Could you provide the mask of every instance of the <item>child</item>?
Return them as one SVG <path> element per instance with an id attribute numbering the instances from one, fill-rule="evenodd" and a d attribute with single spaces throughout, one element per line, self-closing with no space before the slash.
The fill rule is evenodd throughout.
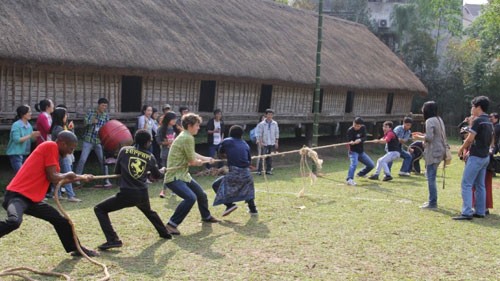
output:
<path id="1" fill-rule="evenodd" d="M 255 217 L 258 213 L 254 202 L 255 194 L 253 178 L 249 168 L 251 161 L 251 157 L 250 148 L 246 142 L 242 140 L 243 130 L 241 126 L 235 125 L 230 128 L 229 133 L 230 137 L 223 140 L 219 148 L 219 153 L 226 156 L 229 168 L 229 173 L 217 179 L 212 185 L 213 189 L 216 193 L 216 197 L 214 201 L 214 205 L 224 204 L 226 209 L 221 216 L 226 216 L 238 208 L 233 202 L 245 200 L 248 205 L 249 213 Z"/>
<path id="2" fill-rule="evenodd" d="M 383 169 L 385 174 L 383 181 L 389 181 L 393 179 L 388 165 L 391 162 L 399 158 L 400 156 L 399 149 L 400 151 L 399 145 L 399 141 L 395 134 L 392 132 L 393 124 L 390 120 L 383 123 L 384 137 L 376 141 L 378 143 L 386 143 L 386 154 L 377 160 L 376 170 L 374 174 L 368 178 L 374 180 L 379 180 L 379 174 L 381 169 Z"/>
<path id="3" fill-rule="evenodd" d="M 366 139 L 366 127 L 362 124 L 364 123 L 361 117 L 356 117 L 353 122 L 353 125 L 348 129 L 347 134 L 348 139 L 349 143 L 349 151 L 348 153 L 350 161 L 350 164 L 346 181 L 347 185 L 355 186 L 356 184 L 353 179 L 356 168 L 359 161 L 365 165 L 365 166 L 362 170 L 358 172 L 357 176 L 363 177 L 369 173 L 374 167 L 374 164 L 372 160 L 364 151 L 363 144 Z"/>
<path id="4" fill-rule="evenodd" d="M 151 134 L 146 129 L 139 129 L 134 136 L 135 146 L 126 146 L 121 149 L 118 155 L 115 170 L 115 174 L 120 174 L 120 192 L 113 196 L 106 199 L 94 207 L 94 210 L 107 241 L 97 247 L 101 250 L 107 250 L 111 248 L 121 247 L 123 244 L 114 230 L 109 219 L 109 213 L 125 208 L 132 207 L 137 207 L 149 220 L 162 238 L 171 239 L 171 236 L 157 213 L 151 209 L 149 198 L 147 180 L 148 176 L 148 172 L 151 172 L 151 177 L 159 179 L 162 175 L 156 164 L 156 160 L 150 151 L 152 140 Z"/>

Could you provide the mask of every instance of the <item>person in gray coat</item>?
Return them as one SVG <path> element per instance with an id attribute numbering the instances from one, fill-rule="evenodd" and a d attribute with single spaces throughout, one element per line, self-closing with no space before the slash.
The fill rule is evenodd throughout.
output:
<path id="1" fill-rule="evenodd" d="M 433 101 L 429 101 L 424 103 L 422 110 L 425 121 L 425 134 L 418 132 L 413 133 L 413 139 L 424 141 L 424 152 L 423 152 L 426 168 L 429 193 L 429 200 L 420 207 L 426 209 L 433 209 L 437 208 L 437 184 L 436 180 L 437 170 L 439 163 L 444 160 L 446 149 L 446 143 L 447 143 L 444 123 L 437 113 L 437 104 Z"/>

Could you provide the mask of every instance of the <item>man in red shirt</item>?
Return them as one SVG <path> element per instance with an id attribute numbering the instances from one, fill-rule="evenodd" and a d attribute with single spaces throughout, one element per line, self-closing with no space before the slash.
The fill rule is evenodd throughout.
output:
<path id="1" fill-rule="evenodd" d="M 23 215 L 27 214 L 47 221 L 53 225 L 66 251 L 71 253 L 75 257 L 80 255 L 74 242 L 72 229 L 68 220 L 64 217 L 53 207 L 42 201 L 49 187 L 50 183 L 57 183 L 63 179 L 71 181 L 75 181 L 79 180 L 88 181 L 92 179 L 93 175 L 76 175 L 74 172 L 60 173 L 59 157 L 64 157 L 73 152 L 77 145 L 78 139 L 72 132 L 64 131 L 58 135 L 57 142 L 49 141 L 40 144 L 27 159 L 18 172 L 6 188 L 5 198 L 2 205 L 7 212 L 7 219 L 0 221 L 0 238 L 20 227 L 23 219 Z M 82 247 L 82 249 L 88 256 L 97 256 L 97 252 Z"/>

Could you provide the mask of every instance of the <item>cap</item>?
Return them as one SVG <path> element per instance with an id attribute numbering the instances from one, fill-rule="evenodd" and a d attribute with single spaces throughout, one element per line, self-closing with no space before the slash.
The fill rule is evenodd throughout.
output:
<path id="1" fill-rule="evenodd" d="M 169 109 L 171 109 L 171 106 L 169 104 L 165 104 L 162 108 L 162 110 Z"/>

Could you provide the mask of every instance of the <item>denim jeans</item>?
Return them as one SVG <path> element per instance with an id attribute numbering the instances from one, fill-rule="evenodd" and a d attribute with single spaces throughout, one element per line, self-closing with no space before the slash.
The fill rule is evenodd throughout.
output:
<path id="1" fill-rule="evenodd" d="M 378 159 L 377 162 L 375 174 L 379 176 L 381 169 L 383 169 L 386 176 L 391 176 L 391 174 L 390 169 L 388 164 L 393 162 L 395 160 L 400 157 L 400 153 L 397 151 L 389 151 L 383 156 Z"/>
<path id="2" fill-rule="evenodd" d="M 406 151 L 402 150 L 400 153 L 400 157 L 403 158 L 403 162 L 400 171 L 403 172 L 411 172 L 412 161 L 412 157 L 411 154 Z"/>
<path id="3" fill-rule="evenodd" d="M 15 173 L 17 173 L 21 167 L 24 161 L 25 157 L 24 155 L 9 155 L 9 158 L 11 166 L 13 169 Z"/>
<path id="4" fill-rule="evenodd" d="M 197 200 L 198 204 L 198 208 L 200 212 L 201 216 L 203 220 L 207 220 L 211 218 L 210 212 L 208 208 L 208 199 L 206 194 L 200 185 L 193 179 L 191 182 L 185 182 L 180 180 L 176 180 L 172 182 L 166 183 L 165 186 L 169 188 L 178 196 L 184 200 L 177 206 L 177 207 L 174 213 L 168 223 L 176 227 L 183 221 L 190 211 L 192 207 Z"/>
<path id="5" fill-rule="evenodd" d="M 275 149 L 275 145 L 262 145 L 261 148 L 261 155 L 267 154 L 271 154 Z M 272 168 L 272 157 L 269 157 L 265 158 L 265 172 L 271 172 Z M 257 171 L 259 172 L 263 171 L 263 160 L 264 159 L 260 158 L 258 163 L 258 167 Z"/>
<path id="6" fill-rule="evenodd" d="M 85 164 L 91 151 L 94 150 L 98 159 L 103 175 L 108 175 L 108 168 L 104 163 L 104 157 L 103 150 L 101 144 L 94 144 L 84 141 L 82 147 L 81 155 L 76 168 L 75 173 L 79 175 L 83 173 Z M 109 184 L 109 180 L 105 180 L 105 184 Z"/>
<path id="7" fill-rule="evenodd" d="M 365 153 L 364 152 L 360 153 L 350 151 L 348 154 L 350 160 L 350 164 L 348 172 L 347 180 L 352 179 L 354 178 L 354 174 L 357 166 L 358 165 L 358 161 L 364 164 L 366 166 L 358 173 L 361 177 L 369 173 L 374 167 L 375 166 L 371 158 Z"/>
<path id="8" fill-rule="evenodd" d="M 486 167 L 488 166 L 489 161 L 489 157 L 485 157 L 483 158 L 475 156 L 470 156 L 466 162 L 462 178 L 461 187 L 461 192 L 463 201 L 462 210 L 462 215 L 468 216 L 472 216 L 474 212 L 472 209 L 472 186 L 476 187 L 475 188 L 475 193 L 474 194 L 476 199 L 475 206 L 475 213 L 481 215 L 485 215 L 485 205 L 486 201 L 485 184 Z"/>
<path id="9" fill-rule="evenodd" d="M 429 206 L 436 207 L 437 205 L 437 184 L 436 179 L 437 173 L 438 163 L 434 163 L 436 164 L 431 164 L 426 166 L 426 172 L 428 184 L 429 197 L 428 202 Z"/>
<path id="10" fill-rule="evenodd" d="M 73 159 L 67 155 L 66 157 L 62 158 L 60 158 L 60 172 L 62 173 L 66 173 L 72 171 L 71 159 Z M 68 183 L 61 187 L 64 187 L 68 198 L 72 198 L 76 196 L 75 195 L 72 185 L 72 183 Z M 61 190 L 59 190 L 59 194 L 57 195 L 61 196 Z"/>
<path id="11" fill-rule="evenodd" d="M 217 150 L 218 152 L 219 145 L 210 144 L 208 148 L 208 156 L 214 158 L 217 154 Z M 218 168 L 222 167 L 222 162 L 219 162 L 216 164 Z M 205 165 L 207 169 L 210 169 L 212 165 L 211 165 L 208 163 Z"/>

